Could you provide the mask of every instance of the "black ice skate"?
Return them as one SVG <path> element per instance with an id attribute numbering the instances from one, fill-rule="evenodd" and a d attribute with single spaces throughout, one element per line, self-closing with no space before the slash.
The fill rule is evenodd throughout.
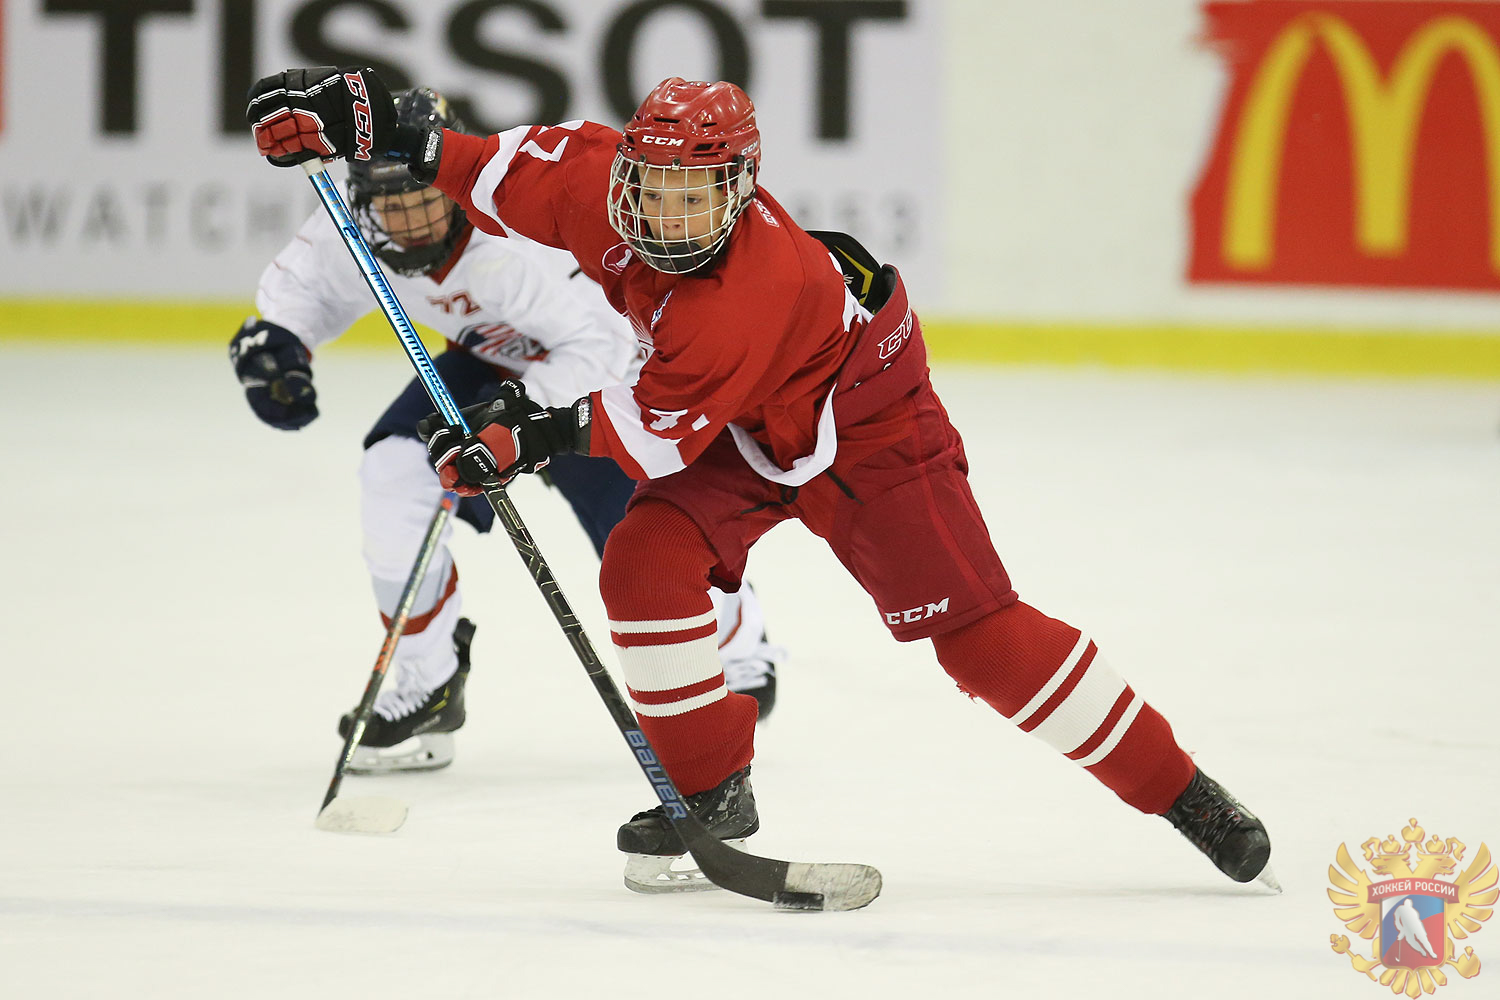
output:
<path id="1" fill-rule="evenodd" d="M 1268 864 L 1271 850 L 1270 839 L 1263 823 L 1216 782 L 1200 770 L 1196 770 L 1189 784 L 1165 815 L 1166 819 L 1223 872 L 1236 882 L 1247 883 L 1255 880 L 1278 893 L 1282 890 Z"/>
<path id="2" fill-rule="evenodd" d="M 668 819 L 662 805 L 637 814 L 618 829 L 617 848 L 629 854 L 624 875 L 626 887 L 645 894 L 704 890 L 716 888 L 688 858 L 684 862 L 685 846 Z M 746 839 L 759 829 L 759 821 L 747 767 L 730 775 L 716 787 L 685 797 L 689 808 L 711 833 L 733 847 L 742 848 Z M 673 863 L 683 862 L 687 867 L 673 869 Z"/>
<path id="3" fill-rule="evenodd" d="M 776 672 L 777 663 L 785 657 L 785 651 L 779 647 L 771 646 L 762 632 L 758 647 L 751 656 L 722 663 L 729 691 L 753 696 L 758 702 L 758 719 L 763 721 L 768 717 L 775 704 L 777 679 Z"/>
<path id="4" fill-rule="evenodd" d="M 476 627 L 467 618 L 460 618 L 452 637 L 459 665 L 452 677 L 394 719 L 388 719 L 377 712 L 371 716 L 347 770 L 350 774 L 383 774 L 401 771 L 433 770 L 450 765 L 454 757 L 453 733 L 463 725 L 466 719 L 464 690 L 470 667 L 470 648 Z M 338 728 L 341 737 L 347 738 L 353 723 L 353 712 L 341 716 Z"/>

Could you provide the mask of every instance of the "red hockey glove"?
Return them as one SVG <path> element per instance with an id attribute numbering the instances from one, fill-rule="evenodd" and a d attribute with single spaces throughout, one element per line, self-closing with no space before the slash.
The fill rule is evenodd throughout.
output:
<path id="1" fill-rule="evenodd" d="M 554 454 L 572 451 L 587 452 L 590 405 L 586 396 L 571 407 L 543 408 L 525 396 L 523 385 L 513 380 L 502 381 L 498 396 L 491 401 L 466 408 L 461 411 L 472 432 L 466 437 L 457 426 L 446 424 L 441 414 L 432 414 L 420 421 L 417 428 L 443 487 L 464 496 L 479 496 L 485 489 L 504 485 L 520 473 L 534 473 L 547 465 Z"/>
<path id="2" fill-rule="evenodd" d="M 370 68 L 350 67 L 339 69 L 328 67 L 293 69 L 261 79 L 251 87 L 246 115 L 261 153 L 276 166 L 291 166 L 316 157 L 366 161 L 387 154 L 395 137 L 394 105 L 388 89 Z"/>

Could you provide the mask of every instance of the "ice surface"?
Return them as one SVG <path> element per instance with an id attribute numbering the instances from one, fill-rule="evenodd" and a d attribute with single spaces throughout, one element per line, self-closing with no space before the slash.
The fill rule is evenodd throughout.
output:
<path id="1" fill-rule="evenodd" d="M 390 838 L 328 835 L 312 825 L 339 748 L 334 722 L 359 696 L 382 638 L 359 555 L 355 473 L 362 431 L 409 376 L 400 356 L 326 351 L 316 365 L 323 419 L 296 435 L 269 430 L 251 417 L 220 350 L 144 349 L 71 352 L 0 344 L 3 736 L 0 811 L 0 996 L 9 998 L 646 997 L 1381 997 L 1327 943 L 1341 928 L 1324 893 L 1335 850 L 1420 820 L 1431 831 L 1500 848 L 1496 709 L 1500 678 L 1500 384 L 1189 377 L 1076 371 L 938 369 L 934 380 L 967 440 L 976 493 L 1023 598 L 1090 631 L 1112 663 L 1172 721 L 1184 746 L 1269 823 L 1284 896 L 1231 885 L 1160 819 L 1136 815 L 1076 768 L 957 693 L 926 646 L 898 646 L 821 543 L 796 524 L 772 532 L 750 564 L 775 640 L 791 648 L 776 713 L 761 733 L 755 781 L 764 827 L 749 848 L 791 860 L 870 862 L 885 874 L 885 894 L 858 913 L 792 914 L 722 892 L 650 899 L 624 890 L 613 830 L 652 795 L 505 539 L 460 531 L 456 545 L 476 636 L 469 716 L 453 767 L 433 774 L 347 779 L 349 794 L 393 795 L 412 805 L 407 824 Z M 606 641 L 592 552 L 561 499 L 526 481 L 514 497 L 597 644 Z M 1493 995 L 1500 929 L 1471 939 L 1489 969 L 1440 992 L 1454 1000 Z"/>

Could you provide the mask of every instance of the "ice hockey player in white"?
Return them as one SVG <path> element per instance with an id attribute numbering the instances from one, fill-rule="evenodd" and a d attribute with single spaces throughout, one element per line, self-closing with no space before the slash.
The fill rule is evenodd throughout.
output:
<path id="1" fill-rule="evenodd" d="M 581 274 L 570 254 L 523 239 L 490 236 L 473 228 L 451 198 L 413 181 L 404 163 L 376 161 L 351 167 L 348 185 L 351 209 L 412 319 L 441 333 L 450 345 L 433 363 L 461 406 L 490 398 L 502 379 L 519 377 L 531 398 L 561 406 L 602 387 L 631 381 L 639 367 L 639 344 L 627 320 L 611 308 L 597 284 Z M 256 295 L 257 317 L 248 318 L 231 343 L 230 355 L 254 413 L 271 426 L 294 431 L 318 416 L 310 356 L 375 306 L 328 216 L 319 209 L 263 272 Z M 361 773 L 438 768 L 453 761 L 453 733 L 465 720 L 464 690 L 474 625 L 461 617 L 462 597 L 446 534 L 424 580 L 350 772 Z M 389 623 L 441 491 L 414 425 L 432 409 L 419 381 L 413 379 L 366 435 L 360 473 L 363 552 L 382 619 Z M 775 703 L 775 667 L 785 654 L 767 642 L 759 604 L 748 585 L 735 595 L 715 590 L 719 651 L 730 687 L 757 698 L 763 718 Z M 599 552 L 636 486 L 611 459 L 564 456 L 549 466 L 550 482 L 564 495 Z M 442 96 L 424 88 L 395 94 L 397 119 L 407 123 L 462 127 Z M 484 532 L 494 517 L 486 504 L 464 500 L 458 516 Z"/>

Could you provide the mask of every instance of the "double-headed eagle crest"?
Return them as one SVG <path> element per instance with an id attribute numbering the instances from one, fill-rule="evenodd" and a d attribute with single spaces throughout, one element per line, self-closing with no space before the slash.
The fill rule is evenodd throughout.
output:
<path id="1" fill-rule="evenodd" d="M 1480 930 L 1500 897 L 1500 870 L 1493 865 L 1489 849 L 1482 842 L 1470 863 L 1454 881 L 1443 880 L 1459 871 L 1468 847 L 1456 838 L 1429 837 L 1414 817 L 1399 836 L 1373 837 L 1360 846 L 1374 877 L 1354 862 L 1346 846 L 1341 843 L 1328 873 L 1332 887 L 1327 890 L 1336 914 L 1355 935 L 1374 942 L 1369 959 L 1352 952 L 1348 935 L 1330 935 L 1333 952 L 1349 957 L 1354 970 L 1399 994 L 1414 998 L 1448 984 L 1447 966 L 1468 980 L 1480 974 L 1480 962 L 1471 945 L 1456 955 L 1456 942 Z"/>

